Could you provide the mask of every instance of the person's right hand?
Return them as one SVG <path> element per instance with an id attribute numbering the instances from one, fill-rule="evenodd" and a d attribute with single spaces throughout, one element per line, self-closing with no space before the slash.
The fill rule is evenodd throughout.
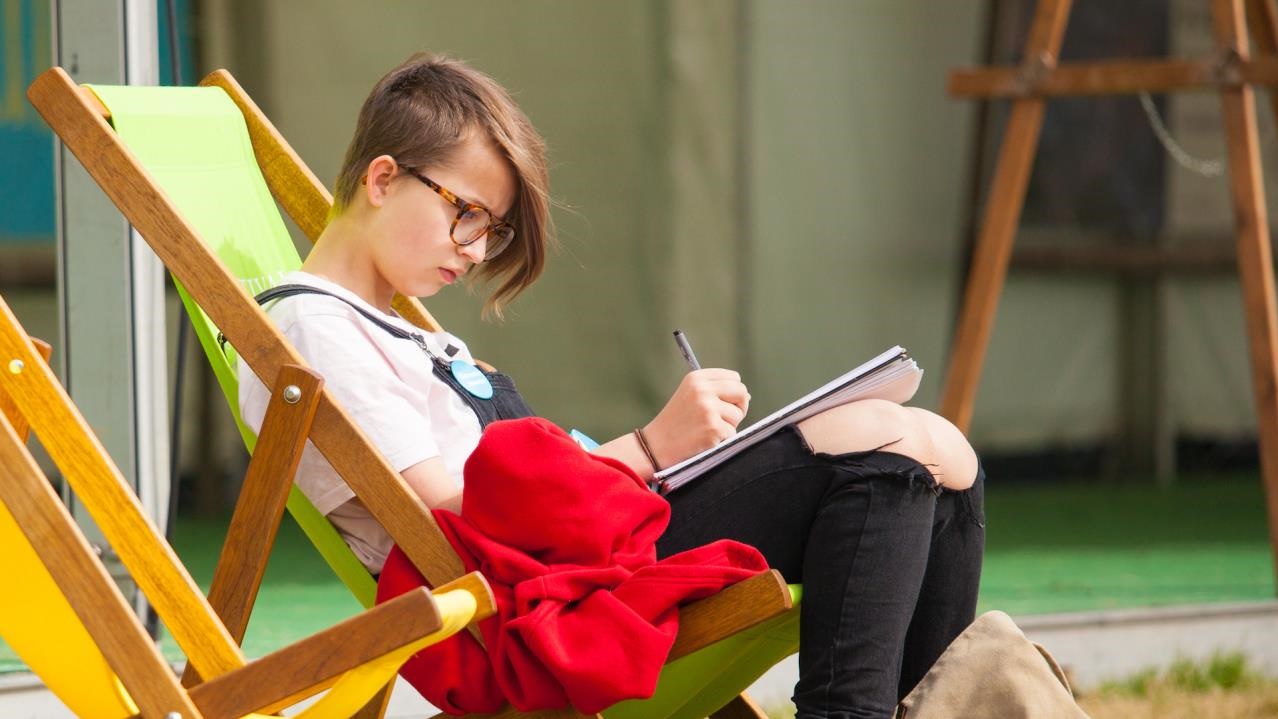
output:
<path id="1" fill-rule="evenodd" d="M 750 396 L 738 373 L 732 370 L 708 368 L 690 372 L 683 379 L 666 405 L 650 423 L 643 428 L 644 434 L 659 465 L 665 468 L 704 450 L 733 435 L 748 409 Z"/>

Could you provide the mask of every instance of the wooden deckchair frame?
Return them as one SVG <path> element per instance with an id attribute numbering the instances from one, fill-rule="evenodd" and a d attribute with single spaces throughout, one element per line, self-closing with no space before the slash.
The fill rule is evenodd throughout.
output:
<path id="1" fill-rule="evenodd" d="M 109 114 L 88 90 L 80 88 L 61 68 L 54 67 L 38 76 L 26 93 L 31 103 L 165 264 L 264 383 L 275 388 L 286 367 L 305 368 L 305 363 L 142 167 L 108 124 Z M 441 588 L 463 575 L 463 567 L 425 505 L 377 451 L 354 422 L 321 385 L 308 436 L 432 586 Z M 313 243 L 322 231 L 332 204 L 332 197 L 228 72 L 218 70 L 206 77 L 200 85 L 222 87 L 243 113 L 258 164 L 275 199 Z M 781 574 L 773 569 L 681 609 L 680 631 L 668 660 L 674 660 L 779 615 L 794 605 Z M 396 298 L 395 307 L 404 317 L 428 330 L 439 329 L 439 325 L 414 298 Z M 265 565 L 262 543 L 244 554 L 240 572 L 255 593 L 258 564 Z M 730 705 L 729 713 L 736 716 L 760 716 L 745 700 Z M 253 601 L 242 596 L 233 599 L 245 613 Z M 541 712 L 537 716 L 582 716 L 569 712 Z M 500 716 L 521 715 L 510 709 Z"/>
<path id="2" fill-rule="evenodd" d="M 0 498 L 143 716 L 238 717 L 253 711 L 277 711 L 328 687 L 343 674 L 438 631 L 444 624 L 430 591 L 413 591 L 252 662 L 248 662 L 158 531 L 145 520 L 142 507 L 47 365 L 49 346 L 27 336 L 7 306 L 0 303 Z M 70 484 L 189 658 L 210 680 L 188 690 L 181 685 L 24 444 L 29 430 L 34 429 Z M 492 614 L 491 596 L 482 578 L 471 574 L 466 590 L 475 597 L 477 610 Z M 284 406 L 300 402 L 282 402 L 275 405 L 276 422 Z"/>

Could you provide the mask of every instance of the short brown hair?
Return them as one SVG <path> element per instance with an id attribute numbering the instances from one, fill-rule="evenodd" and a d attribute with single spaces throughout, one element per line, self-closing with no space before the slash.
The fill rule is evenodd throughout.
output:
<path id="1" fill-rule="evenodd" d="M 543 272 L 547 250 L 553 239 L 544 141 L 506 90 L 492 78 L 457 59 L 419 52 L 381 78 L 370 92 L 359 113 L 356 129 L 337 178 L 333 214 L 341 213 L 354 198 L 369 163 L 378 156 L 388 155 L 404 166 L 419 168 L 446 163 L 474 131 L 485 132 L 509 162 L 516 179 L 516 198 L 505 219 L 516 228 L 516 242 L 492 260 L 481 263 L 477 269 L 481 279 L 499 282 L 485 302 L 485 313 L 500 317 L 503 306 L 534 282 Z"/>

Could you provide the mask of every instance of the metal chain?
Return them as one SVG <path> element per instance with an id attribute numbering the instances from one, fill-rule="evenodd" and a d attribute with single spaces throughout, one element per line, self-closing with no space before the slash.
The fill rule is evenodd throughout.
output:
<path id="1" fill-rule="evenodd" d="M 1210 160 L 1201 160 L 1190 155 L 1171 135 L 1159 114 L 1150 94 L 1142 91 L 1138 95 L 1153 132 L 1169 154 L 1183 167 L 1205 177 L 1217 177 L 1223 174 L 1224 166 L 1224 161 L 1220 159 Z"/>

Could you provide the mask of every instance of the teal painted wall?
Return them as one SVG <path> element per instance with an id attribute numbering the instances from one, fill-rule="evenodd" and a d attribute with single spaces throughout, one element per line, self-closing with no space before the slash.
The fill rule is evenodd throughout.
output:
<path id="1" fill-rule="evenodd" d="M 50 10 L 48 0 L 0 0 L 0 203 L 5 208 L 0 214 L 0 245 L 52 243 L 54 236 L 53 164 L 51 134 L 24 96 L 25 88 L 36 74 L 48 67 L 51 56 Z"/>
<path id="2" fill-rule="evenodd" d="M 52 134 L 26 99 L 25 90 L 35 76 L 49 67 L 53 60 L 50 0 L 0 0 L 0 207 L 0 246 L 51 245 L 55 238 L 55 197 Z M 182 78 L 189 84 L 195 77 L 195 56 L 192 39 L 191 0 L 177 0 L 175 6 L 178 29 Z M 162 84 L 173 84 L 166 0 L 156 0 L 159 29 L 160 76 Z"/>

